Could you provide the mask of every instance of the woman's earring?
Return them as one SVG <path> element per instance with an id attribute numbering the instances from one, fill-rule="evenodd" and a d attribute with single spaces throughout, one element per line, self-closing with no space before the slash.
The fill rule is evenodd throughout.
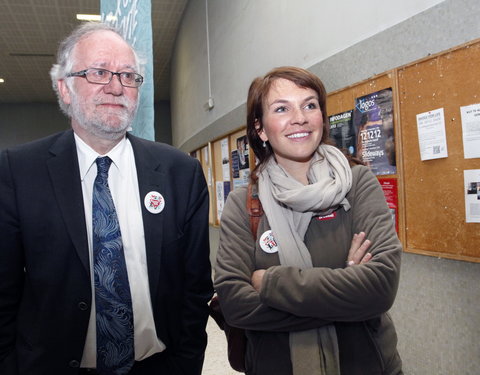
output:
<path id="1" fill-rule="evenodd" d="M 267 142 L 263 141 L 263 148 L 266 148 L 266 143 Z"/>

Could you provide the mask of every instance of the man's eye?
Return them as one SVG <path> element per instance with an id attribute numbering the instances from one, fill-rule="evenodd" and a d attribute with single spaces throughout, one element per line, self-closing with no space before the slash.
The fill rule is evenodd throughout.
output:
<path id="1" fill-rule="evenodd" d="M 123 78 L 129 80 L 133 79 L 133 73 L 127 72 L 123 72 L 121 73 L 122 77 Z"/>
<path id="2" fill-rule="evenodd" d="M 284 112 L 286 111 L 286 107 L 284 106 L 279 106 L 281 107 L 277 107 L 274 111 L 275 112 Z"/>
<path id="3" fill-rule="evenodd" d="M 107 73 L 103 70 L 93 70 L 92 74 L 98 77 L 102 77 Z"/>

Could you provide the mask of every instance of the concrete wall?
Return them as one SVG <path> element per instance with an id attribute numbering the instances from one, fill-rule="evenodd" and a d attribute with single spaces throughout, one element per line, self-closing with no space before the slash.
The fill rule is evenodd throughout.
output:
<path id="1" fill-rule="evenodd" d="M 174 145 L 188 152 L 245 124 L 245 103 L 248 86 L 253 78 L 263 74 L 274 66 L 295 65 L 309 69 L 319 75 L 329 91 L 339 89 L 377 74 L 480 37 L 480 2 L 476 0 L 417 1 L 413 0 L 398 2 L 378 0 L 321 2 L 317 0 L 277 0 L 247 1 L 208 0 L 209 60 L 207 59 L 206 12 L 205 0 L 191 0 L 177 38 L 172 75 L 172 137 Z M 479 374 L 480 363 L 480 264 L 449 260 L 404 253 L 400 287 L 392 313 L 399 336 L 399 350 L 404 362 L 405 375 L 434 375 Z M 211 258 L 214 262 L 218 241 L 218 228 L 211 228 Z M 216 103 L 212 110 L 204 109 L 210 93 Z M 210 63 L 210 82 L 208 72 Z"/>

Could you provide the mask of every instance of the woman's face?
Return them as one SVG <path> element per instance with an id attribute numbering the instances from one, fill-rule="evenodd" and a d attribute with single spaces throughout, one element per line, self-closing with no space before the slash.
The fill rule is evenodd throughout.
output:
<path id="1" fill-rule="evenodd" d="M 295 168 L 302 164 L 308 166 L 315 151 L 321 142 L 323 131 L 323 120 L 317 93 L 313 89 L 300 87 L 288 80 L 281 78 L 274 81 L 263 105 L 263 128 L 258 134 L 263 141 L 269 141 L 276 157 L 277 162 L 286 169 Z"/>

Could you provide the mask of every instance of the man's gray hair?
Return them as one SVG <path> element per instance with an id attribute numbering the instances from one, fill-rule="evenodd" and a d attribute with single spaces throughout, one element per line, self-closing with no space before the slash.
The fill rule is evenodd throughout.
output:
<path id="1" fill-rule="evenodd" d="M 135 68 L 138 73 L 142 75 L 142 63 L 137 53 L 133 47 L 122 35 L 117 29 L 110 25 L 100 22 L 88 22 L 83 23 L 73 30 L 71 34 L 64 39 L 60 44 L 57 53 L 57 62 L 51 67 L 50 74 L 53 88 L 56 94 L 60 108 L 67 116 L 71 116 L 70 106 L 63 101 L 59 91 L 57 81 L 65 78 L 68 73 L 70 73 L 75 63 L 73 56 L 74 49 L 79 42 L 91 34 L 100 31 L 110 31 L 115 33 L 121 37 L 131 48 L 135 59 Z M 68 79 L 65 82 L 68 88 L 72 89 Z"/>

